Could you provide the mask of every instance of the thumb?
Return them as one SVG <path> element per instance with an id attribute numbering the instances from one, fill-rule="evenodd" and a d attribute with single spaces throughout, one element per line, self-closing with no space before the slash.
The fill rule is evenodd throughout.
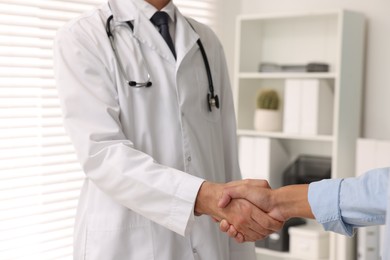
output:
<path id="1" fill-rule="evenodd" d="M 246 197 L 246 193 L 245 188 L 246 187 L 238 185 L 240 186 L 229 186 L 224 188 L 222 195 L 218 203 L 218 207 L 223 208 L 227 206 L 233 198 L 234 199 L 244 198 Z"/>
<path id="2" fill-rule="evenodd" d="M 224 191 L 218 203 L 218 207 L 220 208 L 224 208 L 229 204 L 232 199 L 232 197 L 227 193 L 229 192 Z"/>

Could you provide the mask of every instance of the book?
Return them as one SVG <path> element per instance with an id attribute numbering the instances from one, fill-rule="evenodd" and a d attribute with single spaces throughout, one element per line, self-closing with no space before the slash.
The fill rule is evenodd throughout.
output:
<path id="1" fill-rule="evenodd" d="M 268 62 L 261 62 L 259 68 L 259 72 L 328 72 L 329 70 L 329 64 L 326 63 L 314 62 L 309 63 L 305 64 L 280 64 Z"/>

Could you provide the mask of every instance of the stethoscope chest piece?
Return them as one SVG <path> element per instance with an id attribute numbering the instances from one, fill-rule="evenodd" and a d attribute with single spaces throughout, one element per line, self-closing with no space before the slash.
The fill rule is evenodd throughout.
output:
<path id="1" fill-rule="evenodd" d="M 219 100 L 218 95 L 211 95 L 209 92 L 207 95 L 207 102 L 209 111 L 211 112 L 213 107 L 215 107 L 219 109 Z"/>

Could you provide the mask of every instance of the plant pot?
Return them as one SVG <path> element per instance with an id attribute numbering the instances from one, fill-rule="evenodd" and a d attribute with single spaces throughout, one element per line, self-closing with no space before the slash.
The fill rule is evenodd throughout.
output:
<path id="1" fill-rule="evenodd" d="M 258 109 L 257 109 L 256 110 L 254 116 L 254 129 L 258 131 L 281 131 L 282 129 L 282 115 L 281 110 Z"/>

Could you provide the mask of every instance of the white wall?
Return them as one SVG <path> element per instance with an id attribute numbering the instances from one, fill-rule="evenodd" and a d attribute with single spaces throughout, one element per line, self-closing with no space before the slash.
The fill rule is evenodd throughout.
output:
<path id="1" fill-rule="evenodd" d="M 378 139 L 390 139 L 390 1 L 386 0 L 320 0 L 244 0 L 240 1 L 234 0 L 226 0 L 222 2 L 223 19 L 226 24 L 219 33 L 225 49 L 231 73 L 233 72 L 234 46 L 234 35 L 235 27 L 232 21 L 237 14 L 241 13 L 245 14 L 258 13 L 273 13 L 295 11 L 320 10 L 333 10 L 342 8 L 362 13 L 366 16 L 367 20 L 366 60 L 365 71 L 365 80 L 362 119 L 362 137 Z"/>
<path id="2" fill-rule="evenodd" d="M 240 0 L 219 0 L 218 18 L 218 22 L 216 32 L 223 45 L 225 52 L 227 62 L 229 67 L 231 81 L 233 85 L 233 73 L 234 55 L 235 35 L 236 19 L 237 15 L 241 13 L 241 9 L 242 5 Z"/>

